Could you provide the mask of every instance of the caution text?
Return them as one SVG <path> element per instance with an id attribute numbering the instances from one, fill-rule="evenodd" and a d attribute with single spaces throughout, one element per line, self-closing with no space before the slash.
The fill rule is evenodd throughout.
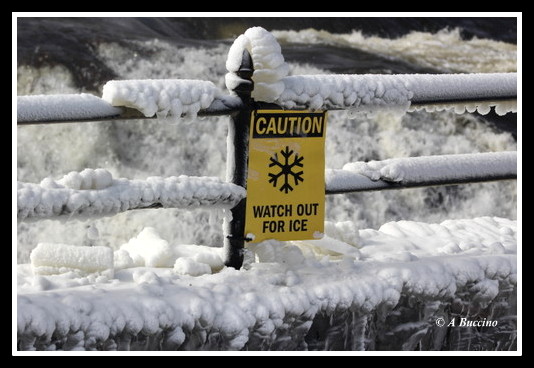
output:
<path id="1" fill-rule="evenodd" d="M 252 137 L 257 138 L 310 137 L 323 137 L 325 122 L 325 115 L 322 111 L 317 113 L 308 113 L 305 115 L 297 113 L 280 115 L 275 113 L 265 113 L 259 114 L 254 118 Z"/>

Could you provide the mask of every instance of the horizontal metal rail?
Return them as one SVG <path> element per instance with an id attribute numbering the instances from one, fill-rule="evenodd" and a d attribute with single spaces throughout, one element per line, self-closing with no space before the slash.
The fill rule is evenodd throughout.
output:
<path id="1" fill-rule="evenodd" d="M 455 74 L 433 75 L 418 74 L 410 75 L 351 75 L 357 85 L 360 78 L 362 83 L 369 83 L 370 78 L 377 83 L 383 81 L 395 81 L 409 84 L 413 95 L 409 100 L 410 108 L 415 109 L 436 105 L 455 105 L 462 104 L 466 105 L 507 103 L 517 99 L 517 73 L 490 73 L 486 74 Z M 156 119 L 156 115 L 147 117 L 135 109 L 124 107 L 116 107 L 96 96 L 88 94 L 74 94 L 70 95 L 53 95 L 17 96 L 17 125 L 24 125 L 50 123 L 87 122 L 142 119 Z M 250 108 L 243 103 L 240 98 L 232 95 L 221 95 L 213 100 L 209 107 L 198 112 L 199 116 L 229 115 L 235 112 Z M 327 100 L 322 108 L 330 110 L 344 110 L 354 108 L 379 108 L 388 106 L 383 100 L 384 105 L 376 105 L 376 101 L 369 105 L 362 101 L 358 106 L 333 104 Z M 296 76 L 291 78 L 305 82 L 309 76 Z M 307 106 L 300 106 L 299 109 L 307 109 Z"/>
<path id="2" fill-rule="evenodd" d="M 230 208 L 246 197 L 246 190 L 234 184 L 207 177 L 182 177 L 154 178 L 146 180 L 114 180 L 112 185 L 104 189 L 81 190 L 72 189 L 61 186 L 42 186 L 38 184 L 19 183 L 17 192 L 18 218 L 22 220 L 53 218 L 60 216 L 76 217 L 99 216 L 107 216 L 131 210 L 153 208 L 186 208 L 209 207 Z M 364 168 L 368 165 L 381 168 L 394 168 L 406 171 L 404 178 L 394 181 L 383 176 L 375 180 L 354 170 L 330 169 L 325 171 L 326 194 L 334 194 L 381 190 L 387 190 L 446 185 L 451 185 L 513 179 L 517 179 L 517 152 L 494 152 L 456 155 L 440 155 L 355 163 Z M 427 166 L 428 170 L 426 177 L 416 173 Z"/>
<path id="3" fill-rule="evenodd" d="M 391 190 L 436 186 L 465 184 L 503 180 L 517 180 L 517 175 L 513 173 L 493 176 L 480 176 L 461 179 L 462 178 L 423 181 L 415 182 L 390 182 L 383 180 L 374 181 L 364 175 L 344 170 L 327 170 L 326 195 L 372 191 Z M 63 216 L 71 218 L 109 216 L 122 212 L 142 209 L 175 208 L 214 207 L 229 208 L 239 200 L 239 196 L 222 200 L 209 198 L 197 197 L 194 203 L 177 205 L 175 203 L 165 202 L 156 199 L 131 206 L 116 206 L 110 210 L 96 209 L 92 210 L 90 202 L 83 206 L 70 208 L 67 204 L 70 196 L 80 192 L 75 192 L 65 195 L 66 199 L 58 212 L 25 211 L 22 207 L 18 207 L 18 220 L 25 220 L 48 219 Z M 235 188 L 233 184 L 228 183 L 220 185 L 230 189 Z M 341 186 L 340 181 L 345 182 Z M 67 193 L 68 190 L 61 190 Z M 57 191 L 59 189 L 50 189 Z"/>
<path id="4" fill-rule="evenodd" d="M 157 208 L 185 208 L 190 209 L 203 207 L 218 208 L 231 208 L 247 195 L 245 189 L 231 183 L 223 182 L 217 178 L 180 176 L 167 178 L 153 177 L 143 180 L 115 179 L 109 186 L 99 189 L 74 189 L 55 183 L 48 185 L 18 182 L 17 189 L 17 218 L 22 220 L 27 219 L 43 219 L 61 216 L 80 217 L 108 216 L 134 209 Z"/>
<path id="5" fill-rule="evenodd" d="M 144 116 L 142 112 L 132 108 L 122 107 L 116 107 L 96 96 L 88 94 L 75 94 L 71 95 L 23 96 L 17 96 L 17 125 L 53 124 L 62 123 L 75 123 L 124 120 L 157 119 L 156 115 L 148 117 Z M 214 100 L 210 106 L 206 109 L 199 111 L 198 116 L 209 116 L 228 115 L 243 108 L 241 100 L 232 96 L 226 96 L 226 98 L 218 98 Z"/>
<path id="6" fill-rule="evenodd" d="M 495 152 L 463 154 L 438 155 L 390 159 L 381 161 L 361 162 L 350 163 L 345 165 L 342 170 L 327 170 L 325 176 L 326 190 L 327 194 L 332 194 L 363 191 L 408 188 L 431 186 L 460 184 L 513 179 L 517 179 L 517 152 L 513 151 Z"/>
<path id="7" fill-rule="evenodd" d="M 512 173 L 497 175 L 474 176 L 467 178 L 445 178 L 419 181 L 417 182 L 392 182 L 384 180 L 372 180 L 367 176 L 345 170 L 336 170 L 328 169 L 330 179 L 327 179 L 326 186 L 326 195 L 359 192 L 389 190 L 426 187 L 434 186 L 455 185 L 505 180 L 517 180 L 517 174 Z M 344 184 L 339 183 L 344 180 Z"/>

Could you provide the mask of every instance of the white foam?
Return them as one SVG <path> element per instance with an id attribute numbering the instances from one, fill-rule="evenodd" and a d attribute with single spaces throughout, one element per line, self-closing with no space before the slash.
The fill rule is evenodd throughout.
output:
<path id="1" fill-rule="evenodd" d="M 272 30 L 273 35 L 282 42 L 311 45 L 325 44 L 343 48 L 354 48 L 382 56 L 390 59 L 399 60 L 412 64 L 434 69 L 447 73 L 472 73 L 515 72 L 517 67 L 517 45 L 510 43 L 477 37 L 467 39 L 462 36 L 460 28 L 450 29 L 444 29 L 434 33 L 417 31 L 410 32 L 400 37 L 393 38 L 381 37 L 373 35 L 364 35 L 360 30 L 354 30 L 349 33 L 332 33 L 327 31 L 310 28 L 296 31 L 292 30 Z"/>

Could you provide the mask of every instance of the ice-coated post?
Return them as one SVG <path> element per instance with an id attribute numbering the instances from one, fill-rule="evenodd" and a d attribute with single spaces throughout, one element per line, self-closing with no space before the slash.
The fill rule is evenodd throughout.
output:
<path id="1" fill-rule="evenodd" d="M 232 114 L 229 124 L 227 143 L 227 181 L 245 188 L 247 183 L 248 151 L 250 118 L 253 107 L 253 102 L 251 98 L 251 93 L 253 89 L 253 83 L 252 79 L 253 69 L 253 63 L 250 55 L 246 49 L 243 53 L 241 66 L 236 73 L 244 81 L 234 88 L 234 92 L 241 98 L 245 107 L 239 111 Z M 236 269 L 240 269 L 243 262 L 243 254 L 245 238 L 244 230 L 245 222 L 246 197 L 231 209 L 231 220 L 224 222 L 224 262 L 227 267 L 232 267 Z"/>

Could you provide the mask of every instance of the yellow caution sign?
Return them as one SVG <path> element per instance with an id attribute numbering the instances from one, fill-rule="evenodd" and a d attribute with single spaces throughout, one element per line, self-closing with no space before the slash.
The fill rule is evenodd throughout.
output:
<path id="1" fill-rule="evenodd" d="M 325 156 L 324 152 L 327 116 L 326 112 L 270 110 L 257 110 L 252 112 L 250 130 L 245 229 L 245 234 L 255 243 L 268 239 L 285 240 L 301 240 L 321 238 L 324 230 L 325 194 Z"/>

